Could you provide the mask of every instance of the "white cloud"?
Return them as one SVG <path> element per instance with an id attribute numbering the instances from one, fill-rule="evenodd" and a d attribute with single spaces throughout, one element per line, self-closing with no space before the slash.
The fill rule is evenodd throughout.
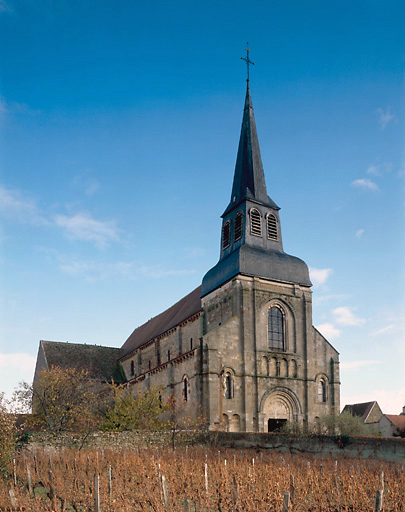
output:
<path id="1" fill-rule="evenodd" d="M 389 123 L 397 119 L 395 115 L 391 113 L 391 111 L 390 107 L 387 107 L 385 111 L 381 108 L 377 108 L 375 112 L 379 115 L 378 122 L 379 125 L 381 130 L 383 130 L 387 127 Z"/>
<path id="2" fill-rule="evenodd" d="M 360 367 L 368 366 L 371 365 L 378 364 L 382 361 L 374 360 L 359 360 L 361 361 L 341 362 L 340 364 L 340 368 L 343 369 L 347 370 L 356 369 Z"/>
<path id="3" fill-rule="evenodd" d="M 104 222 L 96 220 L 87 212 L 83 212 L 72 216 L 58 215 L 55 218 L 56 225 L 64 229 L 70 238 L 93 242 L 98 248 L 105 248 L 112 241 L 119 240 L 118 231 L 113 221 Z"/>
<path id="4" fill-rule="evenodd" d="M 26 197 L 20 191 L 6 188 L 0 185 L 0 214 L 7 218 L 16 219 L 21 222 L 36 225 L 43 225 L 49 223 L 42 214 L 33 199 Z"/>
<path id="5" fill-rule="evenodd" d="M 10 398 L 14 390 L 14 383 L 24 380 L 30 382 L 32 381 L 35 368 L 36 358 L 30 354 L 24 353 L 12 353 L 6 354 L 0 353 L 0 392 L 5 392 L 7 398 Z"/>
<path id="6" fill-rule="evenodd" d="M 309 269 L 311 280 L 314 286 L 319 286 L 325 283 L 326 281 L 333 272 L 334 271 L 330 268 L 323 269 L 309 268 Z"/>
<path id="7" fill-rule="evenodd" d="M 335 318 L 336 323 L 347 326 L 359 326 L 364 324 L 366 320 L 362 318 L 358 317 L 353 313 L 352 309 L 348 307 L 343 306 L 335 309 L 332 312 Z"/>
<path id="8" fill-rule="evenodd" d="M 25 114 L 34 116 L 35 115 L 41 114 L 41 111 L 33 109 L 28 105 L 24 103 L 15 102 L 11 102 L 7 101 L 4 97 L 0 97 L 0 114 Z M 1 0 L 0 1 L 0 12 L 2 12 L 1 4 Z"/>
<path id="9" fill-rule="evenodd" d="M 371 165 L 370 165 L 367 170 L 367 173 L 372 175 L 379 176 L 380 176 L 379 166 Z"/>
<path id="10" fill-rule="evenodd" d="M 335 339 L 339 337 L 341 333 L 342 332 L 333 325 L 333 324 L 329 323 L 325 323 L 317 326 L 316 327 L 327 339 L 331 340 Z"/>
<path id="11" fill-rule="evenodd" d="M 355 180 L 350 184 L 355 187 L 360 188 L 366 189 L 374 191 L 379 191 L 379 188 L 376 183 L 366 178 L 362 178 L 364 179 L 359 179 Z"/>
<path id="12" fill-rule="evenodd" d="M 391 324 L 385 327 L 375 331 L 371 333 L 371 335 L 376 336 L 380 335 L 381 334 L 385 333 L 389 331 L 391 331 L 396 328 L 396 326 L 395 324 Z"/>
<path id="13" fill-rule="evenodd" d="M 0 0 L 0 12 L 6 12 L 11 11 L 11 9 L 7 2 L 4 0 Z"/>
<path id="14" fill-rule="evenodd" d="M 365 229 L 361 228 L 356 231 L 355 236 L 357 238 L 361 238 L 363 235 L 365 231 Z"/>

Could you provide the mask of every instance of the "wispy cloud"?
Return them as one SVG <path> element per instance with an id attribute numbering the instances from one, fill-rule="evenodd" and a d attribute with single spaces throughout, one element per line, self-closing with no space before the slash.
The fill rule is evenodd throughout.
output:
<path id="1" fill-rule="evenodd" d="M 106 222 L 95 220 L 87 211 L 70 216 L 64 215 L 55 215 L 55 224 L 65 230 L 68 236 L 74 239 L 82 240 L 92 242 L 99 248 L 104 248 L 108 246 L 110 242 L 119 240 L 118 230 L 113 221 L 106 221 Z"/>
<path id="2" fill-rule="evenodd" d="M 41 110 L 33 109 L 28 105 L 24 103 L 14 102 L 7 101 L 4 97 L 0 97 L 0 114 L 4 116 L 6 114 L 23 114 L 32 116 L 36 115 L 41 114 Z M 1 6 L 0 2 L 0 12 L 2 12 Z"/>
<path id="3" fill-rule="evenodd" d="M 84 172 L 76 176 L 73 181 L 74 185 L 82 189 L 87 196 L 91 196 L 95 194 L 99 190 L 100 186 L 100 182 L 91 176 L 91 171 L 85 170 Z"/>
<path id="4" fill-rule="evenodd" d="M 363 235 L 365 231 L 365 229 L 361 228 L 362 229 L 358 229 L 355 233 L 355 237 L 357 238 L 361 238 Z"/>
<path id="5" fill-rule="evenodd" d="M 6 0 L 0 0 L 0 13 L 3 12 L 10 12 L 12 10 L 8 3 L 7 4 Z"/>
<path id="6" fill-rule="evenodd" d="M 310 267 L 309 269 L 311 280 L 313 284 L 315 287 L 324 284 L 333 272 L 334 271 L 330 268 L 322 269 L 312 268 Z"/>
<path id="7" fill-rule="evenodd" d="M 379 191 L 379 188 L 375 182 L 366 178 L 361 178 L 363 179 L 359 179 L 352 181 L 351 185 L 358 188 L 366 189 L 374 191 Z"/>
<path id="8" fill-rule="evenodd" d="M 328 302 L 333 300 L 338 301 L 347 300 L 349 296 L 345 294 L 329 294 L 327 295 L 322 295 L 320 296 L 314 295 L 313 302 L 314 303 L 318 304 Z"/>
<path id="9" fill-rule="evenodd" d="M 347 326 L 359 326 L 365 324 L 366 320 L 355 315 L 351 308 L 343 306 L 344 307 L 339 307 L 333 310 L 332 312 L 334 316 L 336 323 Z"/>
<path id="10" fill-rule="evenodd" d="M 334 326 L 333 324 L 329 323 L 325 323 L 323 324 L 317 325 L 316 327 L 327 339 L 332 340 L 337 338 L 341 335 L 341 331 Z"/>
<path id="11" fill-rule="evenodd" d="M 395 115 L 391 113 L 391 108 L 387 107 L 385 110 L 381 108 L 376 109 L 376 111 L 375 111 L 378 115 L 378 123 L 379 125 L 381 130 L 384 130 L 388 125 L 389 124 L 395 120 L 396 120 L 396 116 Z"/>
<path id="12" fill-rule="evenodd" d="M 25 195 L 20 191 L 12 189 L 8 189 L 5 187 L 0 185 L 0 214 L 5 217 L 25 223 L 33 225 L 44 225 L 49 223 L 38 207 L 35 200 Z"/>
<path id="13" fill-rule="evenodd" d="M 340 368 L 343 369 L 347 370 L 356 369 L 362 367 L 381 363 L 381 361 L 375 360 L 361 360 L 359 361 L 341 362 L 340 364 Z"/>

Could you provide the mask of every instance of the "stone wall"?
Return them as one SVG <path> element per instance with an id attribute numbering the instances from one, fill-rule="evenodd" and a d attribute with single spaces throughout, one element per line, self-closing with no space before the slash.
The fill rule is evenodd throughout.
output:
<path id="1" fill-rule="evenodd" d="M 201 432 L 183 431 L 176 433 L 175 440 L 176 446 L 182 446 L 196 444 L 227 448 L 246 449 L 252 448 L 274 450 L 278 452 L 326 457 L 330 456 L 338 458 L 342 457 L 383 460 L 394 462 L 405 462 L 405 443 L 404 439 L 306 435 L 251 433 Z M 134 449 L 154 446 L 165 447 L 172 446 L 172 432 L 168 431 L 158 432 L 133 431 L 118 433 L 107 433 L 97 432 L 86 436 L 75 434 L 62 434 L 56 435 L 38 432 L 32 434 L 27 448 L 34 450 L 46 447 L 52 449 L 64 448 L 125 449 Z"/>
<path id="2" fill-rule="evenodd" d="M 396 438 L 380 438 L 336 436 L 298 435 L 283 434 L 210 432 L 210 444 L 214 446 L 241 449 L 252 448 L 271 449 L 279 452 L 298 453 L 325 457 L 330 456 L 369 459 L 376 459 L 395 462 L 405 462 L 405 440 Z"/>

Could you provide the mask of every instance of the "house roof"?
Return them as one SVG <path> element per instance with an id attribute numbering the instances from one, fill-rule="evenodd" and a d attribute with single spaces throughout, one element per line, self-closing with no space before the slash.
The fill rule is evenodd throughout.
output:
<path id="1" fill-rule="evenodd" d="M 346 405 L 345 406 L 342 412 L 346 412 L 345 411 L 349 412 L 354 416 L 358 416 L 362 418 L 364 421 L 367 418 L 373 407 L 377 402 L 375 401 L 371 401 L 373 402 L 360 403 L 356 404 Z"/>
<path id="2" fill-rule="evenodd" d="M 95 345 L 80 344 L 63 342 L 46 341 L 42 340 L 40 344 L 43 350 L 48 370 L 54 365 L 63 369 L 68 369 L 72 368 L 80 370 L 87 370 L 90 379 L 110 380 L 113 379 L 118 382 L 123 380 L 122 371 L 117 361 L 120 354 L 120 349 Z"/>
<path id="3" fill-rule="evenodd" d="M 168 331 L 201 311 L 201 301 L 200 297 L 201 291 L 201 285 L 165 311 L 154 317 L 144 324 L 135 329 L 126 341 L 122 347 L 122 351 L 120 357 L 122 359 L 134 350 L 145 344 L 160 335 Z"/>
<path id="4" fill-rule="evenodd" d="M 391 422 L 394 426 L 401 430 L 404 429 L 405 431 L 405 415 L 385 415 Z"/>

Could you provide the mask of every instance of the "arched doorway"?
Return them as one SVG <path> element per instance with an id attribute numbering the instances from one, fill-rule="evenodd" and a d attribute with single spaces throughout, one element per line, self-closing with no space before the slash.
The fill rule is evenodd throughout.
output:
<path id="1" fill-rule="evenodd" d="M 263 395 L 260 406 L 260 410 L 263 423 L 262 428 L 264 432 L 272 432 L 280 430 L 287 421 L 297 421 L 301 410 L 300 404 L 298 398 L 289 388 L 278 387 L 269 390 Z"/>
<path id="2" fill-rule="evenodd" d="M 240 416 L 237 414 L 233 414 L 233 415 L 230 422 L 229 431 L 232 432 L 240 432 Z"/>

